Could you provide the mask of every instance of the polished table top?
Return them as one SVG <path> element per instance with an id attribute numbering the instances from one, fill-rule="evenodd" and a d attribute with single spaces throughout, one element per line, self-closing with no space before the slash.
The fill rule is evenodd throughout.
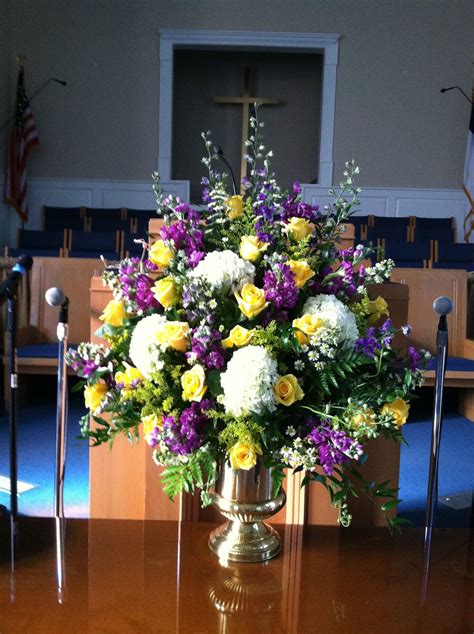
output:
<path id="1" fill-rule="evenodd" d="M 474 631 L 473 612 L 473 534 L 466 529 L 439 529 L 434 531 L 427 600 L 420 604 L 423 563 L 423 532 L 410 527 L 392 538 L 386 529 L 339 529 L 331 527 L 279 526 L 284 550 L 277 558 L 265 564 L 222 565 L 209 551 L 207 541 L 212 525 L 204 523 L 108 520 L 67 520 L 64 529 L 63 588 L 58 588 L 56 531 L 55 519 L 20 518 L 17 555 L 12 573 L 9 552 L 9 522 L 0 523 L 0 634 L 46 632 L 141 632 L 209 634 L 216 633 L 332 633 L 453 633 Z"/>

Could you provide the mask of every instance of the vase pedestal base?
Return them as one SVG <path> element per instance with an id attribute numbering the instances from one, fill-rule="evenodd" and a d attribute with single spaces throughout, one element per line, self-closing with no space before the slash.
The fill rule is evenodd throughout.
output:
<path id="1" fill-rule="evenodd" d="M 279 535 L 277 531 L 262 521 L 258 521 L 246 523 L 229 520 L 214 530 L 209 537 L 209 547 L 220 560 L 246 563 L 267 561 L 279 554 L 281 548 Z"/>

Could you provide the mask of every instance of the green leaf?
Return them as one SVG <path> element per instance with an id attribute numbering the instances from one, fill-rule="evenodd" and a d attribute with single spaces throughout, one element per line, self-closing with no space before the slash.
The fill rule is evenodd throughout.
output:
<path id="1" fill-rule="evenodd" d="M 87 382 L 88 381 L 83 380 L 79 380 L 81 381 L 76 382 L 71 389 L 71 392 L 76 393 L 82 391 Z"/>
<path id="2" fill-rule="evenodd" d="M 382 505 L 381 508 L 382 511 L 387 511 L 391 509 L 396 508 L 397 506 L 401 501 L 401 499 L 395 499 L 387 502 Z"/>
<path id="3" fill-rule="evenodd" d="M 216 397 L 224 392 L 223 391 L 220 380 L 221 373 L 217 370 L 213 369 L 215 370 L 211 370 L 207 373 L 206 380 L 207 384 L 212 395 Z"/>

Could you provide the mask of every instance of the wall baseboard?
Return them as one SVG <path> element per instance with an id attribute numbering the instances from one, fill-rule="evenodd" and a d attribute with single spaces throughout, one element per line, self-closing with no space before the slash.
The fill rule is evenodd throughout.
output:
<path id="1" fill-rule="evenodd" d="M 149 209 L 155 209 L 156 203 L 151 181 L 118 181 L 108 180 L 31 178 L 28 182 L 29 187 L 30 213 L 28 222 L 24 227 L 30 229 L 41 229 L 41 205 L 73 207 L 83 205 L 88 207 L 103 208 L 123 207 Z M 467 203 L 463 190 L 389 188 L 365 187 L 360 197 L 360 215 L 371 214 L 387 216 L 456 217 L 457 241 L 463 243 L 463 223 L 467 208 Z M 16 230 L 20 223 L 15 212 L 1 202 L 0 211 L 6 222 L 0 223 L 0 237 L 2 244 L 15 245 Z M 304 200 L 320 206 L 321 210 L 332 201 L 327 188 L 317 185 L 301 184 Z M 185 181 L 171 181 L 160 183 L 164 193 L 175 194 L 185 201 L 189 199 L 189 183 Z"/>

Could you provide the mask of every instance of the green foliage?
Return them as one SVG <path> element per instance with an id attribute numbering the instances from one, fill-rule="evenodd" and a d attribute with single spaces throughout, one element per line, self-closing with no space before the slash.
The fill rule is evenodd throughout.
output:
<path id="1" fill-rule="evenodd" d="M 209 491 L 216 481 L 216 462 L 209 453 L 201 448 L 199 451 L 189 455 L 187 461 L 167 466 L 161 475 L 163 488 L 166 495 L 173 501 L 176 496 L 183 491 L 194 494 L 196 487 L 201 489 L 201 498 L 204 503 L 210 504 Z"/>
<path id="2" fill-rule="evenodd" d="M 372 362 L 366 357 L 349 348 L 346 348 L 339 351 L 335 360 L 327 363 L 324 368 L 314 373 L 313 380 L 312 391 L 316 392 L 318 391 L 329 396 L 342 392 L 346 393 L 352 390 L 352 383 L 356 377 L 358 381 L 360 377 L 360 369 Z"/>
<path id="3" fill-rule="evenodd" d="M 232 418 L 226 425 L 219 435 L 219 442 L 227 451 L 238 442 L 243 443 L 260 444 L 262 434 L 264 430 L 263 426 L 259 424 L 249 417 L 241 416 L 243 417 Z"/>

